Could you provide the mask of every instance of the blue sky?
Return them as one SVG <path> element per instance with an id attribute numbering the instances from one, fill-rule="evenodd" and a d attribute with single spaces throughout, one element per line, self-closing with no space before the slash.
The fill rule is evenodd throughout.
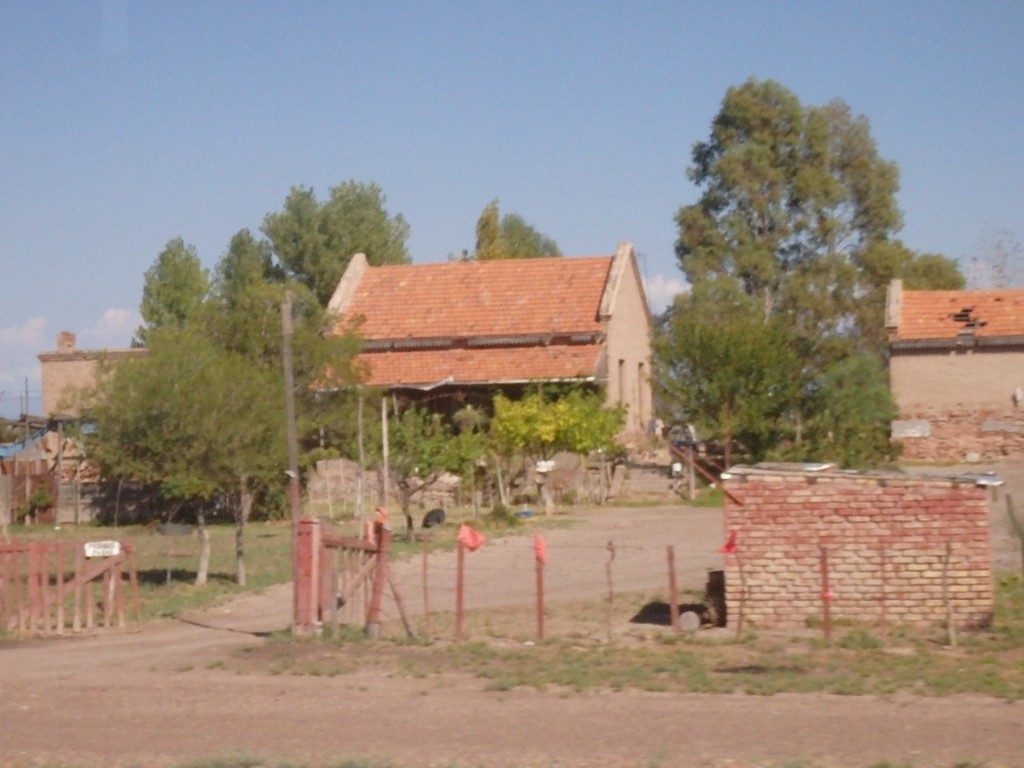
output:
<path id="1" fill-rule="evenodd" d="M 705 138 L 727 88 L 751 77 L 780 81 L 809 106 L 840 97 L 869 119 L 881 156 L 899 164 L 907 246 L 967 260 L 992 232 L 1024 233 L 1024 2 L 528 2 L 189 2 L 0 0 L 0 272 L 5 288 L 0 309 L 0 415 L 13 416 L 23 409 L 27 382 L 29 412 L 40 412 L 38 353 L 53 350 L 59 330 L 75 331 L 80 348 L 127 346 L 136 327 L 143 275 L 169 239 L 181 236 L 211 268 L 239 229 L 257 230 L 266 214 L 280 209 L 291 186 L 311 186 L 322 200 L 331 187 L 349 179 L 380 184 L 390 213 L 401 213 L 411 225 L 409 249 L 415 262 L 439 261 L 474 244 L 475 221 L 485 204 L 498 197 L 502 213 L 517 213 L 572 255 L 609 254 L 622 239 L 634 243 L 656 309 L 683 285 L 673 252 L 675 211 L 699 196 L 685 174 L 692 144 Z"/>

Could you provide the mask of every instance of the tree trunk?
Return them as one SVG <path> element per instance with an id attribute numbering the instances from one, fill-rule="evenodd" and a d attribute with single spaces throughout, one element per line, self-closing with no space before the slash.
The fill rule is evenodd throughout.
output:
<path id="1" fill-rule="evenodd" d="M 401 510 L 405 518 L 406 526 L 406 541 L 411 543 L 414 539 L 414 523 L 411 510 L 412 502 L 412 495 L 407 489 L 404 483 L 398 483 Z"/>
<path id="2" fill-rule="evenodd" d="M 246 525 L 251 513 L 253 501 L 253 496 L 248 477 L 243 475 L 240 479 L 239 486 L 239 502 L 236 509 L 236 580 L 239 586 L 246 586 L 246 572 L 244 556 L 244 534 Z"/>
<path id="3" fill-rule="evenodd" d="M 200 545 L 198 566 L 195 581 L 195 586 L 202 586 L 207 583 L 210 557 L 210 538 L 209 531 L 206 525 L 205 513 L 201 508 L 197 514 L 197 528 Z"/>
<path id="4" fill-rule="evenodd" d="M 501 466 L 501 458 L 495 455 L 494 460 L 495 464 L 496 480 L 499 496 L 499 500 L 502 506 L 507 508 L 509 504 L 509 494 L 504 482 Z"/>

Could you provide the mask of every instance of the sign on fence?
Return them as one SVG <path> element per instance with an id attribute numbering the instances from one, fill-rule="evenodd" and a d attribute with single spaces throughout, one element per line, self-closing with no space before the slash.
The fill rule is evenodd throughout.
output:
<path id="1" fill-rule="evenodd" d="M 121 545 L 119 541 L 110 540 L 106 541 L 86 542 L 84 546 L 84 553 L 87 558 L 104 558 L 118 556 L 121 552 Z"/>

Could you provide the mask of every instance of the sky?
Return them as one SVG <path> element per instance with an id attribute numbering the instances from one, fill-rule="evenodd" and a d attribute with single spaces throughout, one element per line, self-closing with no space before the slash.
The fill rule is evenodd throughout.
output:
<path id="1" fill-rule="evenodd" d="M 170 239 L 182 237 L 212 270 L 239 229 L 257 232 L 266 214 L 281 210 L 291 187 L 311 187 L 321 201 L 343 181 L 375 182 L 383 189 L 389 214 L 401 214 L 412 227 L 407 246 L 415 263 L 435 262 L 474 247 L 476 218 L 493 199 L 556 241 L 566 256 L 607 255 L 624 239 L 634 245 L 655 311 L 686 286 L 674 254 L 675 212 L 700 197 L 686 173 L 693 143 L 705 140 L 727 89 L 752 77 L 779 81 L 809 107 L 840 98 L 869 120 L 880 156 L 899 165 L 903 241 L 912 249 L 969 261 L 999 239 L 1012 244 L 1024 237 L 1024 2 L 704 1 L 689 0 L 461 2 L 319 2 L 84 0 L 0 0 L 0 416 L 41 413 L 38 353 L 55 350 L 58 331 L 72 331 L 82 349 L 128 347 L 136 327 L 144 274 Z"/>

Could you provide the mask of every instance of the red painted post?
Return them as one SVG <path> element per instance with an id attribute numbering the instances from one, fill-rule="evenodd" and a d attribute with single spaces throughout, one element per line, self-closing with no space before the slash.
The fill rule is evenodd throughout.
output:
<path id="1" fill-rule="evenodd" d="M 387 579 L 388 556 L 390 548 L 391 532 L 390 527 L 379 520 L 374 526 L 377 544 L 377 550 L 373 584 L 365 631 L 368 637 L 375 639 L 379 636 L 380 616 L 384 589 Z"/>
<path id="2" fill-rule="evenodd" d="M 457 545 L 456 597 L 454 638 L 456 642 L 462 640 L 463 618 L 464 580 L 465 546 L 460 540 Z"/>
<path id="3" fill-rule="evenodd" d="M 669 585 L 669 598 L 670 622 L 673 632 L 680 633 L 680 622 L 678 592 L 676 577 L 674 545 L 668 545 L 667 550 L 668 571 Z"/>
<path id="4" fill-rule="evenodd" d="M 307 517 L 299 521 L 296 532 L 295 549 L 296 556 L 295 587 L 295 611 L 293 631 L 299 633 L 311 631 L 317 616 L 315 610 L 317 585 L 316 552 L 319 548 L 321 524 L 317 518 Z"/>
<path id="5" fill-rule="evenodd" d="M 536 598 L 537 630 L 538 640 L 543 642 L 544 638 L 544 571 L 545 565 L 540 558 L 535 558 L 536 578 Z"/>
<path id="6" fill-rule="evenodd" d="M 828 550 L 823 544 L 820 548 L 820 563 L 822 592 L 823 626 L 824 638 L 826 642 L 829 642 L 831 637 L 831 614 L 830 605 L 832 598 L 829 583 Z"/>

